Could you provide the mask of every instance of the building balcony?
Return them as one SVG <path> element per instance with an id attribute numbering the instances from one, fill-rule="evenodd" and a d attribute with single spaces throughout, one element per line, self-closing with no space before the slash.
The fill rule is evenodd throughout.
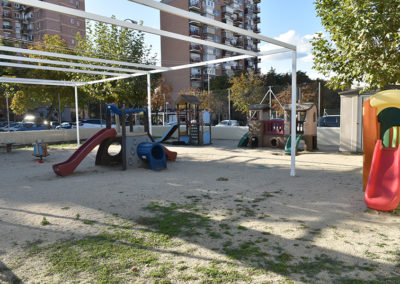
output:
<path id="1" fill-rule="evenodd" d="M 260 49 L 258 47 L 254 47 L 253 46 L 252 51 L 256 52 L 260 52 Z"/>
<path id="2" fill-rule="evenodd" d="M 256 27 L 254 27 L 253 30 L 254 33 L 260 33 L 260 28 Z"/>
<path id="3" fill-rule="evenodd" d="M 205 36 L 208 35 L 215 35 L 215 28 L 211 27 L 207 27 L 203 29 L 203 33 Z"/>
<path id="4" fill-rule="evenodd" d="M 201 1 L 199 0 L 189 0 L 189 9 L 197 10 L 197 11 L 201 10 Z"/>
<path id="5" fill-rule="evenodd" d="M 4 10 L 3 14 L 3 18 L 10 19 L 12 19 L 12 17 L 10 13 L 6 13 Z"/>
<path id="6" fill-rule="evenodd" d="M 189 23 L 190 25 L 201 26 L 201 23 L 199 21 L 193 20 L 189 20 Z"/>
<path id="7" fill-rule="evenodd" d="M 196 81 L 200 81 L 202 79 L 202 75 L 200 74 L 191 74 L 190 76 L 190 80 Z"/>
<path id="8" fill-rule="evenodd" d="M 227 5 L 221 7 L 223 8 L 221 9 L 223 14 L 227 14 L 232 15 L 234 11 L 232 7 L 230 6 L 225 6 Z"/>
<path id="9" fill-rule="evenodd" d="M 191 57 L 190 60 L 191 63 L 197 63 L 201 62 L 201 57 Z"/>
<path id="10" fill-rule="evenodd" d="M 190 52 L 200 53 L 202 52 L 202 48 L 201 45 L 195 44 L 190 44 Z"/>
<path id="11" fill-rule="evenodd" d="M 256 24 L 260 23 L 260 17 L 257 16 L 253 18 L 255 24 L 256 22 Z"/>
<path id="12" fill-rule="evenodd" d="M 259 44 L 260 42 L 260 40 L 258 39 L 253 39 L 253 43 L 255 44 Z"/>
<path id="13" fill-rule="evenodd" d="M 13 26 L 9 25 L 7 25 L 3 24 L 3 29 L 9 30 L 13 30 Z"/>
<path id="14" fill-rule="evenodd" d="M 260 13 L 261 11 L 260 12 L 260 7 L 256 5 L 255 5 L 253 10 L 255 14 L 256 13 Z"/>
<path id="15" fill-rule="evenodd" d="M 254 5 L 255 4 L 258 4 L 262 1 L 260 0 L 253 0 Z"/>
<path id="16" fill-rule="evenodd" d="M 12 7 L 11 3 L 10 3 L 6 1 L 2 1 L 2 6 L 5 8 L 11 8 Z"/>
<path id="17" fill-rule="evenodd" d="M 190 30 L 189 33 L 190 36 L 195 37 L 201 37 L 201 34 L 199 30 Z"/>

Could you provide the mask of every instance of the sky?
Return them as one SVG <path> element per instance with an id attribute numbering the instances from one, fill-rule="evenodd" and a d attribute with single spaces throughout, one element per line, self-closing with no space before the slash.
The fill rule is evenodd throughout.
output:
<path id="1" fill-rule="evenodd" d="M 261 11 L 260 15 L 261 21 L 259 27 L 263 35 L 297 45 L 298 55 L 297 69 L 305 72 L 312 78 L 323 77 L 312 69 L 313 60 L 310 41 L 315 33 L 323 31 L 319 18 L 317 18 L 313 2 L 315 0 L 262 0 L 260 5 Z M 86 0 L 86 11 L 105 16 L 116 16 L 116 18 L 121 20 L 130 19 L 137 21 L 143 21 L 143 25 L 156 28 L 160 28 L 159 13 L 157 10 L 139 5 L 128 0 Z M 260 65 L 263 73 L 265 73 L 272 67 L 279 73 L 291 72 L 291 53 L 264 57 Z M 154 53 L 160 56 L 160 37 L 152 35 L 146 35 L 146 44 L 151 45 Z M 262 42 L 259 46 L 262 51 L 273 48 Z"/>

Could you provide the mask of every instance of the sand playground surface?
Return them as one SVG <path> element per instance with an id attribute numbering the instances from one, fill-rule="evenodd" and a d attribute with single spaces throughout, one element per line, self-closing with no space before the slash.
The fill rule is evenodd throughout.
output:
<path id="1" fill-rule="evenodd" d="M 367 209 L 363 199 L 362 182 L 362 155 L 347 155 L 334 152 L 315 152 L 301 153 L 297 156 L 296 177 L 289 177 L 290 156 L 284 156 L 281 150 L 236 148 L 234 141 L 216 141 L 213 145 L 201 147 L 167 145 L 168 149 L 179 152 L 177 162 L 168 162 L 168 169 L 160 171 L 144 169 L 121 171 L 119 167 L 99 167 L 94 165 L 96 149 L 87 157 L 70 177 L 56 177 L 50 165 L 66 160 L 75 151 L 73 146 L 51 146 L 43 164 L 35 164 L 31 148 L 18 149 L 9 154 L 0 152 L 0 283 L 400 283 L 400 217 L 395 212 L 383 213 Z"/>

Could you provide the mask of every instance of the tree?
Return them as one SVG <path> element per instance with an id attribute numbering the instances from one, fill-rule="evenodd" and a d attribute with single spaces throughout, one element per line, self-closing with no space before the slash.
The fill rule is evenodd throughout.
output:
<path id="1" fill-rule="evenodd" d="M 230 82 L 232 85 L 230 89 L 231 91 L 231 99 L 236 110 L 240 111 L 244 114 L 248 114 L 248 107 L 253 104 L 258 104 L 262 99 L 264 95 L 263 81 L 256 75 L 253 72 L 248 74 L 247 73 L 243 73 L 237 76 L 231 78 Z"/>
<path id="2" fill-rule="evenodd" d="M 12 99 L 10 106 L 14 113 L 19 114 L 24 114 L 26 111 L 40 107 L 48 107 L 48 113 L 46 119 L 51 121 L 53 112 L 59 105 L 59 97 L 62 108 L 67 104 L 74 102 L 74 90 L 70 87 L 49 86 L 35 85 L 19 85 L 14 87 L 14 91 L 10 90 L 9 93 Z M 46 80 L 51 80 L 70 81 L 72 78 L 72 73 L 34 69 L 15 69 L 17 68 L 9 70 L 9 75 L 26 78 L 38 78 Z M 69 54 L 72 53 L 65 42 L 59 35 L 52 36 L 48 35 L 45 35 L 42 41 L 36 43 L 28 48 L 31 49 L 50 52 Z M 28 56 L 32 58 L 44 58 L 43 56 L 33 55 Z M 53 59 L 57 61 L 62 59 Z M 81 102 L 83 102 L 83 96 Z"/>
<path id="3" fill-rule="evenodd" d="M 367 83 L 366 89 L 383 88 L 389 84 L 395 84 L 400 82 L 400 54 L 399 50 L 400 42 L 400 2 L 396 0 L 392 1 L 380 0 L 350 0 L 346 1 L 332 0 L 316 0 L 316 13 L 321 19 L 322 24 L 327 32 L 327 38 L 321 32 L 315 36 L 312 42 L 314 59 L 314 68 L 330 79 L 329 86 L 338 89 L 343 89 L 355 82 L 363 82 Z"/>
<path id="4" fill-rule="evenodd" d="M 86 37 L 77 40 L 77 51 L 84 56 L 101 58 L 113 60 L 146 64 L 155 64 L 155 56 L 151 56 L 151 46 L 147 47 L 144 42 L 144 33 L 112 25 L 97 22 L 92 25 L 88 25 L 87 30 Z M 115 103 L 123 103 L 137 107 L 142 107 L 146 105 L 147 89 L 146 75 L 127 79 L 98 84 L 87 86 L 84 88 L 91 96 L 97 100 Z M 86 76 L 85 80 L 91 80 L 102 79 L 97 76 Z M 152 75 L 152 80 L 157 80 L 161 75 Z"/>

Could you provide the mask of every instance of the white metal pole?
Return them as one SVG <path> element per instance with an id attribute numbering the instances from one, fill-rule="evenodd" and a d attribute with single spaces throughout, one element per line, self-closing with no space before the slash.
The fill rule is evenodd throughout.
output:
<path id="1" fill-rule="evenodd" d="M 269 108 L 270 106 L 269 114 L 270 120 L 272 117 L 272 98 L 271 94 L 272 90 L 271 91 L 271 86 L 269 86 L 269 91 L 268 89 L 269 95 Z"/>
<path id="2" fill-rule="evenodd" d="M 77 86 L 75 86 L 75 104 L 76 120 L 76 124 L 77 140 L 77 145 L 79 148 L 80 144 L 80 138 L 79 125 L 79 121 L 78 104 L 78 93 Z"/>
<path id="3" fill-rule="evenodd" d="M 9 133 L 10 131 L 10 122 L 9 107 L 8 96 L 8 92 L 6 92 L 6 101 L 7 115 L 8 131 Z"/>
<path id="4" fill-rule="evenodd" d="M 165 124 L 165 118 L 166 106 L 165 93 L 163 93 L 164 100 L 164 104 L 163 119 L 163 127 Z"/>
<path id="5" fill-rule="evenodd" d="M 291 122 L 291 169 L 290 176 L 295 176 L 295 164 L 296 148 L 295 150 L 296 142 L 296 103 L 297 73 L 296 69 L 297 67 L 297 56 L 296 51 L 293 51 L 292 54 L 292 101 Z"/>
<path id="6" fill-rule="evenodd" d="M 318 117 L 322 116 L 321 115 L 320 110 L 321 110 L 320 106 L 321 96 L 321 82 L 319 82 L 318 85 Z"/>
<path id="7" fill-rule="evenodd" d="M 229 88 L 228 91 L 228 118 L 230 122 L 231 118 L 231 102 L 230 98 L 231 94 L 231 90 Z"/>
<path id="8" fill-rule="evenodd" d="M 60 98 L 60 94 L 58 91 L 58 100 L 59 104 L 58 115 L 59 124 L 61 124 L 62 120 L 61 105 Z"/>
<path id="9" fill-rule="evenodd" d="M 151 116 L 152 112 L 151 99 L 151 75 L 149 74 L 147 74 L 147 84 L 148 102 L 148 119 L 149 133 L 152 134 L 152 121 Z"/>

